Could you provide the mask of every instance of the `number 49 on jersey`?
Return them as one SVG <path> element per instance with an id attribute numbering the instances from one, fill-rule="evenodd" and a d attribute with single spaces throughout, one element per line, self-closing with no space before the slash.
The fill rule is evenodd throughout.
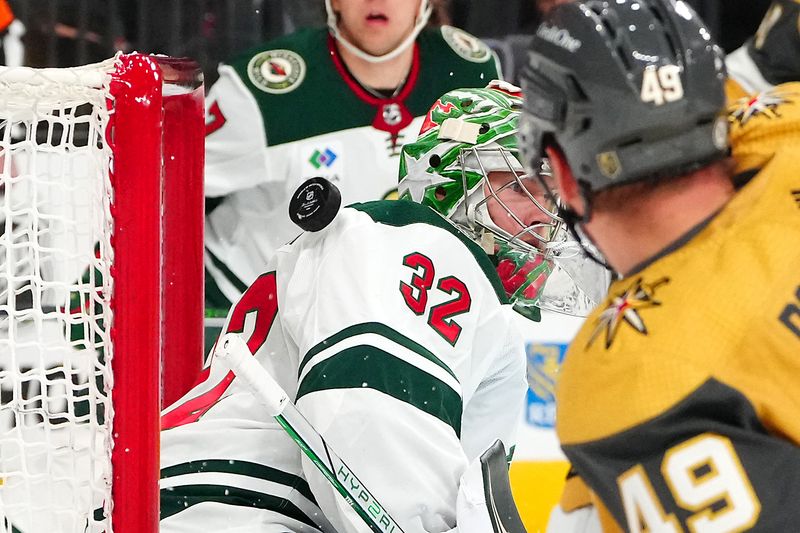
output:
<path id="1" fill-rule="evenodd" d="M 664 456 L 661 466 L 661 474 L 675 502 L 682 508 L 692 513 L 686 521 L 688 530 L 694 533 L 731 533 L 749 530 L 757 522 L 761 509 L 760 503 L 745 472 L 730 440 L 724 436 L 707 433 L 683 442 L 669 450 Z M 630 533 L 684 533 L 676 515 L 666 513 L 643 466 L 638 464 L 620 476 L 617 481 Z"/>

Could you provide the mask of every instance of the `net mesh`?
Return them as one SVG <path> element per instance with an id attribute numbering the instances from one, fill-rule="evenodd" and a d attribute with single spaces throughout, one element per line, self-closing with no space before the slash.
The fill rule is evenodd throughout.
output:
<path id="1" fill-rule="evenodd" d="M 113 112 L 108 87 L 114 60 L 94 66 L 60 70 L 0 69 L 0 317 L 0 532 L 110 532 L 112 382 L 110 333 L 113 262 L 111 206 L 113 202 L 111 179 L 113 156 L 109 142 Z"/>

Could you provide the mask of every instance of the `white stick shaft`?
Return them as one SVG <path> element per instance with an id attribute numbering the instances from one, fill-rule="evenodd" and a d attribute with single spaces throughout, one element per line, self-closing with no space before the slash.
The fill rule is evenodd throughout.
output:
<path id="1" fill-rule="evenodd" d="M 240 335 L 233 333 L 229 333 L 221 337 L 214 353 L 216 357 L 235 373 L 237 378 L 243 381 L 248 389 L 266 406 L 270 416 L 274 417 L 282 414 L 289 401 L 288 395 L 269 373 L 257 361 Z"/>
<path id="2" fill-rule="evenodd" d="M 215 356 L 241 379 L 252 394 L 266 406 L 270 414 L 286 429 L 290 436 L 374 533 L 403 533 L 402 529 L 336 453 L 330 447 L 307 419 L 300 413 L 284 391 L 264 367 L 257 363 L 244 340 L 237 334 L 230 333 L 221 337 L 215 350 Z"/>

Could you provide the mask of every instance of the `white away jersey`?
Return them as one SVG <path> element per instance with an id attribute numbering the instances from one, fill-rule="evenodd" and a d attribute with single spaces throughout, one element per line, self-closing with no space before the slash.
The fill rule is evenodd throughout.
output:
<path id="1" fill-rule="evenodd" d="M 497 439 L 512 447 L 526 391 L 523 344 L 510 318 L 511 310 L 493 265 L 480 248 L 427 207 L 405 201 L 379 201 L 343 208 L 334 221 L 319 233 L 305 233 L 278 251 L 269 269 L 252 284 L 228 316 L 225 331 L 242 333 L 258 360 L 296 401 L 297 406 L 407 533 L 448 531 L 456 526 L 456 504 L 466 467 Z M 356 531 L 344 518 L 352 513 L 330 485 L 246 390 L 213 359 L 203 381 L 162 415 L 162 532 L 189 531 L 193 525 L 209 531 L 313 531 L 322 526 L 317 505 L 339 532 Z"/>
<path id="2" fill-rule="evenodd" d="M 323 176 L 340 188 L 344 204 L 394 197 L 396 193 L 400 146 L 415 139 L 428 108 L 445 92 L 458 87 L 480 87 L 499 76 L 493 53 L 481 41 L 453 27 L 424 31 L 417 37 L 411 69 L 404 85 L 395 96 L 381 98 L 363 89 L 347 70 L 327 29 L 306 29 L 278 39 L 249 52 L 219 69 L 220 77 L 210 90 L 207 100 L 207 122 L 205 184 L 209 205 L 219 202 L 206 219 L 206 258 L 209 306 L 226 309 L 262 271 L 276 249 L 300 233 L 287 216 L 288 199 L 300 184 L 312 177 Z"/>

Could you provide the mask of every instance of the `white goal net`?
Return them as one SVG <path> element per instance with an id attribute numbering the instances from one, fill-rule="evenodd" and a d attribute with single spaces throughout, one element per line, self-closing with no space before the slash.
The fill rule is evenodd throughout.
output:
<path id="1" fill-rule="evenodd" d="M 131 54 L 118 56 L 100 64 L 69 69 L 0 68 L 0 533 L 155 533 L 158 528 L 158 449 L 161 394 L 167 403 L 182 395 L 199 372 L 202 359 L 203 88 L 201 71 L 192 60 Z"/>
<path id="2" fill-rule="evenodd" d="M 109 340 L 113 278 L 110 271 L 113 262 L 110 171 L 113 153 L 107 141 L 110 105 L 108 87 L 114 61 L 90 68 L 65 70 L 2 69 L 0 77 L 0 369 L 0 531 L 41 532 L 110 531 L 111 439 L 109 428 L 113 418 L 111 397 L 113 345 Z"/>

